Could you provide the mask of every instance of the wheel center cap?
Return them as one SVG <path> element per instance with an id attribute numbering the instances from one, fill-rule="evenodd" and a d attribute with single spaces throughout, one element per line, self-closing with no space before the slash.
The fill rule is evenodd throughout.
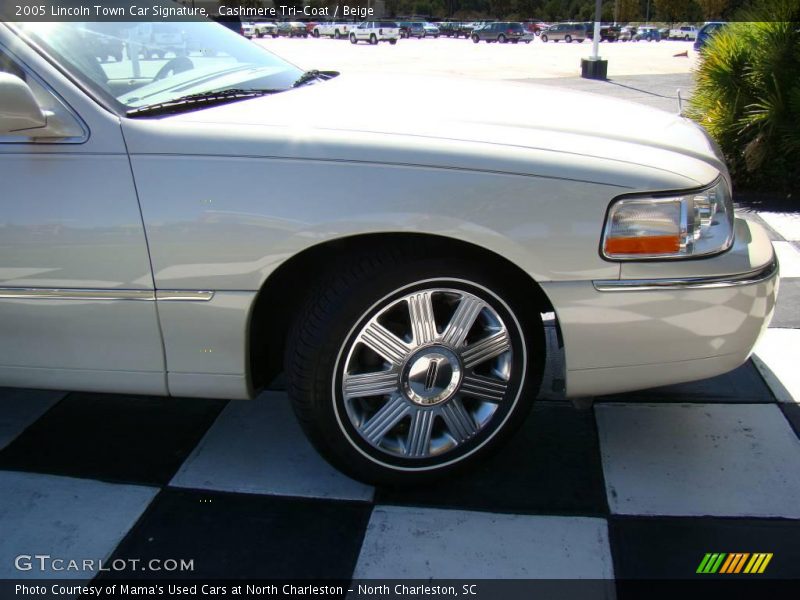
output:
<path id="1" fill-rule="evenodd" d="M 419 351 L 408 360 L 403 370 L 401 378 L 403 390 L 409 399 L 418 405 L 429 406 L 443 402 L 451 398 L 460 385 L 462 376 L 462 369 L 459 359 L 452 351 L 440 346 L 433 346 Z"/>

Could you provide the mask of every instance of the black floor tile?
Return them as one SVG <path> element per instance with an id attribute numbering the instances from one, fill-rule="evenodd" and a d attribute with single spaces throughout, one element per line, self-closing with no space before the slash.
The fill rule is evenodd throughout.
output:
<path id="1" fill-rule="evenodd" d="M 150 484 L 167 484 L 171 478 L 214 421 L 227 402 L 219 400 L 184 399 L 81 393 L 71 393 L 52 408 L 18 437 L 0 453 L 0 469 L 21 470 L 111 481 Z"/>
<path id="2" fill-rule="evenodd" d="M 737 577 L 741 579 L 800 579 L 800 520 L 694 518 L 658 518 L 612 517 L 609 522 L 609 535 L 617 579 L 641 579 L 664 580 L 676 579 L 711 580 Z M 697 570 L 706 553 L 773 553 L 773 557 L 762 575 L 728 574 L 696 574 Z"/>
<path id="3" fill-rule="evenodd" d="M 482 461 L 463 473 L 423 487 L 404 490 L 383 488 L 377 492 L 376 503 L 420 505 L 499 512 L 571 514 L 604 514 L 608 512 L 593 411 L 578 411 L 568 403 L 539 402 L 521 429 L 509 443 L 493 456 Z"/>
<path id="4" fill-rule="evenodd" d="M 190 572 L 136 572 L 136 578 L 272 579 L 349 579 L 355 567 L 372 506 L 362 503 L 195 491 L 167 488 L 160 493 L 140 520 L 117 548 L 109 563 L 115 558 L 140 559 L 144 565 L 153 559 L 193 560 L 194 570 Z M 114 573 L 113 577 L 128 578 L 132 574 L 124 572 Z"/>
<path id="5" fill-rule="evenodd" d="M 800 438 L 800 405 L 797 404 L 781 403 L 780 407 L 783 413 L 789 422 L 796 435 Z"/>
<path id="6" fill-rule="evenodd" d="M 730 372 L 714 377 L 698 381 L 653 388 L 641 391 L 597 397 L 596 402 L 636 402 L 699 403 L 771 403 L 776 401 L 750 359 L 745 364 Z"/>
<path id="7" fill-rule="evenodd" d="M 780 280 L 778 298 L 775 312 L 770 326 L 777 328 L 800 328 L 800 279 L 796 278 L 785 278 Z"/>

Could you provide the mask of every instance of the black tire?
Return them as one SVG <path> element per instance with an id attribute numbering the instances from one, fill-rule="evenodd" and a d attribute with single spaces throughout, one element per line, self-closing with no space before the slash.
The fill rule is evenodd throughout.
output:
<path id="1" fill-rule="evenodd" d="M 472 35 L 471 40 L 476 44 L 478 44 L 480 40 L 478 36 L 476 35 Z"/>
<path id="2" fill-rule="evenodd" d="M 334 38 L 332 39 L 340 39 L 341 35 L 339 30 L 337 29 L 336 28 L 332 37 Z"/>
<path id="3" fill-rule="evenodd" d="M 505 35 L 501 34 L 497 37 L 497 42 L 503 44 L 507 43 L 507 39 Z"/>
<path id="4" fill-rule="evenodd" d="M 351 45 L 352 44 L 357 44 L 357 40 L 358 41 L 354 33 L 351 33 L 350 38 Z"/>
<path id="5" fill-rule="evenodd" d="M 372 45 L 376 45 L 378 44 L 378 40 L 376 35 L 374 33 L 370 35 L 369 42 Z"/>
<path id="6" fill-rule="evenodd" d="M 397 43 L 397 39 L 390 39 L 389 41 L 390 45 L 395 45 Z"/>
<path id="7" fill-rule="evenodd" d="M 543 43 L 547 43 L 548 39 L 548 37 L 546 34 L 542 34 L 540 37 L 540 38 Z"/>
<path id="8" fill-rule="evenodd" d="M 524 421 L 532 405 L 540 382 L 545 353 L 541 320 L 528 298 L 502 269 L 477 269 L 474 262 L 452 254 L 440 254 L 434 258 L 419 248 L 391 248 L 347 257 L 316 286 L 302 305 L 290 329 L 285 358 L 288 389 L 297 418 L 313 445 L 330 463 L 351 476 L 368 483 L 395 485 L 419 484 L 455 471 L 498 448 Z M 514 359 L 509 361 L 507 385 L 489 418 L 479 426 L 476 409 L 463 410 L 470 402 L 469 391 L 458 390 L 439 404 L 414 406 L 380 436 L 379 444 L 396 436 L 404 450 L 393 451 L 370 443 L 360 431 L 365 422 L 357 423 L 347 411 L 354 405 L 375 403 L 375 413 L 391 402 L 412 402 L 407 398 L 386 394 L 384 399 L 348 400 L 344 396 L 343 375 L 356 347 L 364 351 L 357 341 L 364 325 L 388 306 L 408 307 L 403 299 L 415 291 L 440 289 L 483 301 L 488 312 L 498 316 L 507 330 L 508 347 Z M 457 440 L 447 437 L 452 430 L 441 415 L 453 401 L 462 414 L 469 413 L 467 434 Z M 413 444 L 411 419 L 424 420 L 419 417 L 427 411 L 430 424 L 419 456 L 409 456 Z M 431 346 L 418 346 L 408 356 L 406 367 L 414 360 L 414 352 L 431 352 Z M 433 441 L 449 440 L 435 452 Z M 473 323 L 480 323 L 487 313 L 481 312 Z"/>
<path id="9" fill-rule="evenodd" d="M 572 43 L 573 40 L 571 36 L 570 35 L 566 35 L 564 39 L 565 42 L 568 43 Z"/>
<path id="10" fill-rule="evenodd" d="M 312 33 L 312 36 L 315 38 L 319 38 L 320 36 L 319 30 L 318 29 L 314 29 Z"/>

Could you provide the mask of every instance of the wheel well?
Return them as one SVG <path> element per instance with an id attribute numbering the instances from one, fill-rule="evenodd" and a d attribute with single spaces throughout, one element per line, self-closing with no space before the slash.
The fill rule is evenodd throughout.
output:
<path id="1" fill-rule="evenodd" d="M 287 332 L 294 317 L 310 289 L 319 276 L 335 266 L 337 262 L 357 253 L 373 251 L 381 247 L 407 245 L 427 253 L 448 253 L 480 262 L 483 266 L 502 271 L 507 279 L 525 288 L 531 299 L 531 306 L 542 313 L 554 312 L 552 305 L 536 281 L 520 268 L 505 258 L 482 247 L 445 237 L 423 234 L 393 233 L 389 234 L 367 234 L 334 240 L 311 247 L 290 258 L 271 274 L 261 287 L 252 310 L 249 331 L 250 364 L 249 371 L 253 389 L 259 389 L 267 385 L 282 371 Z"/>

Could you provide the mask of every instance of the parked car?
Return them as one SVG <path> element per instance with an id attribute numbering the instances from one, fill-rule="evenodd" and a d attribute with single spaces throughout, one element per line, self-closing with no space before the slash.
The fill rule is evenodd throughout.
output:
<path id="1" fill-rule="evenodd" d="M 281 22 L 277 24 L 277 35 L 283 37 L 300 37 L 307 38 L 309 34 L 304 23 L 295 21 L 291 22 Z"/>
<path id="2" fill-rule="evenodd" d="M 621 28 L 610 24 L 601 24 L 600 31 L 600 41 L 615 42 L 619 39 Z M 586 38 L 592 40 L 593 40 L 594 30 L 594 24 L 592 23 L 586 25 Z"/>
<path id="3" fill-rule="evenodd" d="M 517 43 L 525 36 L 525 30 L 520 22 L 493 22 L 485 25 L 477 29 L 473 30 L 471 38 L 474 43 L 478 43 L 482 40 L 488 43 L 494 42 L 503 43 L 503 44 L 508 42 Z"/>
<path id="4" fill-rule="evenodd" d="M 440 31 L 440 35 L 447 37 L 458 37 L 459 33 L 459 22 L 437 22 L 436 25 Z"/>
<path id="5" fill-rule="evenodd" d="M 333 39 L 347 38 L 351 29 L 354 24 L 341 22 L 326 22 L 324 23 L 318 23 L 314 28 L 312 34 L 315 37 L 330 37 Z"/>
<path id="6" fill-rule="evenodd" d="M 253 39 L 256 35 L 255 30 L 255 26 L 253 22 L 242 22 L 242 35 L 248 39 Z"/>
<path id="7" fill-rule="evenodd" d="M 163 58 L 170 54 L 178 56 L 186 53 L 186 40 L 183 32 L 176 23 L 145 23 L 139 24 L 131 29 L 129 41 L 129 53 L 132 46 L 136 46 L 144 59 L 157 58 Z"/>
<path id="8" fill-rule="evenodd" d="M 401 37 L 406 38 L 412 38 L 423 39 L 426 34 L 424 26 L 422 22 L 400 22 L 398 25 Z"/>
<path id="9" fill-rule="evenodd" d="M 429 37 L 438 38 L 441 33 L 438 27 L 430 23 L 425 22 L 427 23 L 423 23 L 424 36 Z"/>
<path id="10" fill-rule="evenodd" d="M 618 38 L 619 41 L 632 41 L 636 34 L 636 27 L 632 26 L 625 26 L 620 28 L 620 32 Z"/>
<path id="11" fill-rule="evenodd" d="M 532 33 L 536 36 L 539 36 L 543 30 L 547 28 L 547 24 L 540 22 L 525 22 L 523 25 L 527 31 Z"/>
<path id="12" fill-rule="evenodd" d="M 661 36 L 660 32 L 658 28 L 653 26 L 641 26 L 637 28 L 637 31 L 633 38 L 633 41 L 645 41 L 650 42 L 654 41 L 658 42 L 661 40 Z"/>
<path id="13" fill-rule="evenodd" d="M 123 59 L 125 43 L 116 37 L 97 35 L 92 35 L 88 37 L 87 44 L 93 56 L 104 62 L 112 58 L 117 62 L 121 62 Z"/>
<path id="14" fill-rule="evenodd" d="M 92 34 L 127 39 L 126 23 L 40 23 L 0 23 L 0 228 L 0 386 L 275 402 L 258 393 L 282 371 L 298 420 L 315 447 L 343 472 L 370 483 L 417 484 L 472 463 L 496 448 L 522 424 L 538 392 L 545 363 L 565 364 L 560 374 L 568 398 L 625 392 L 719 375 L 743 364 L 773 314 L 779 269 L 769 236 L 756 222 L 734 219 L 730 175 L 714 143 L 701 127 L 684 117 L 609 97 L 505 82 L 438 80 L 411 75 L 307 72 L 209 21 L 181 23 L 189 37 L 219 49 L 225 60 L 192 53 L 135 75 L 135 61 L 103 63 L 91 57 Z M 565 353 L 549 362 L 542 314 L 551 314 Z M 364 29 L 395 30 L 396 24 L 379 21 Z M 252 186 L 254 172 L 270 185 Z"/>
<path id="15" fill-rule="evenodd" d="M 475 28 L 476 28 L 480 25 L 475 22 L 463 22 L 459 24 L 458 31 L 458 35 L 455 37 L 459 37 L 462 35 L 467 39 L 471 39 L 471 35 Z"/>
<path id="16" fill-rule="evenodd" d="M 668 27 L 660 27 L 662 28 L 658 28 L 658 31 L 661 39 L 668 40 L 669 38 L 669 33 L 670 31 Z"/>
<path id="17" fill-rule="evenodd" d="M 270 36 L 274 38 L 278 37 L 277 27 L 276 23 L 272 22 L 262 21 L 257 21 L 253 23 L 254 34 L 257 38 L 261 38 L 266 36 Z"/>
<path id="18" fill-rule="evenodd" d="M 710 38 L 724 28 L 726 24 L 725 22 L 709 22 L 704 24 L 698 32 L 697 37 L 693 45 L 693 49 L 696 51 L 701 51 L 708 42 Z"/>
<path id="19" fill-rule="evenodd" d="M 687 41 L 696 40 L 698 31 L 697 27 L 693 26 L 681 26 L 677 28 L 670 29 L 669 34 L 670 39 L 681 39 Z"/>
<path id="20" fill-rule="evenodd" d="M 367 21 L 359 23 L 356 27 L 351 29 L 349 38 L 351 43 L 355 44 L 359 41 L 367 41 L 371 44 L 375 45 L 382 41 L 387 41 L 392 45 L 396 44 L 400 36 L 400 30 L 397 22 L 390 21 Z"/>
<path id="21" fill-rule="evenodd" d="M 542 33 L 540 37 L 542 42 L 552 41 L 557 42 L 562 40 L 568 43 L 572 43 L 572 41 L 583 42 L 586 38 L 586 28 L 584 24 L 566 23 L 558 23 L 550 26 L 547 31 Z"/>

